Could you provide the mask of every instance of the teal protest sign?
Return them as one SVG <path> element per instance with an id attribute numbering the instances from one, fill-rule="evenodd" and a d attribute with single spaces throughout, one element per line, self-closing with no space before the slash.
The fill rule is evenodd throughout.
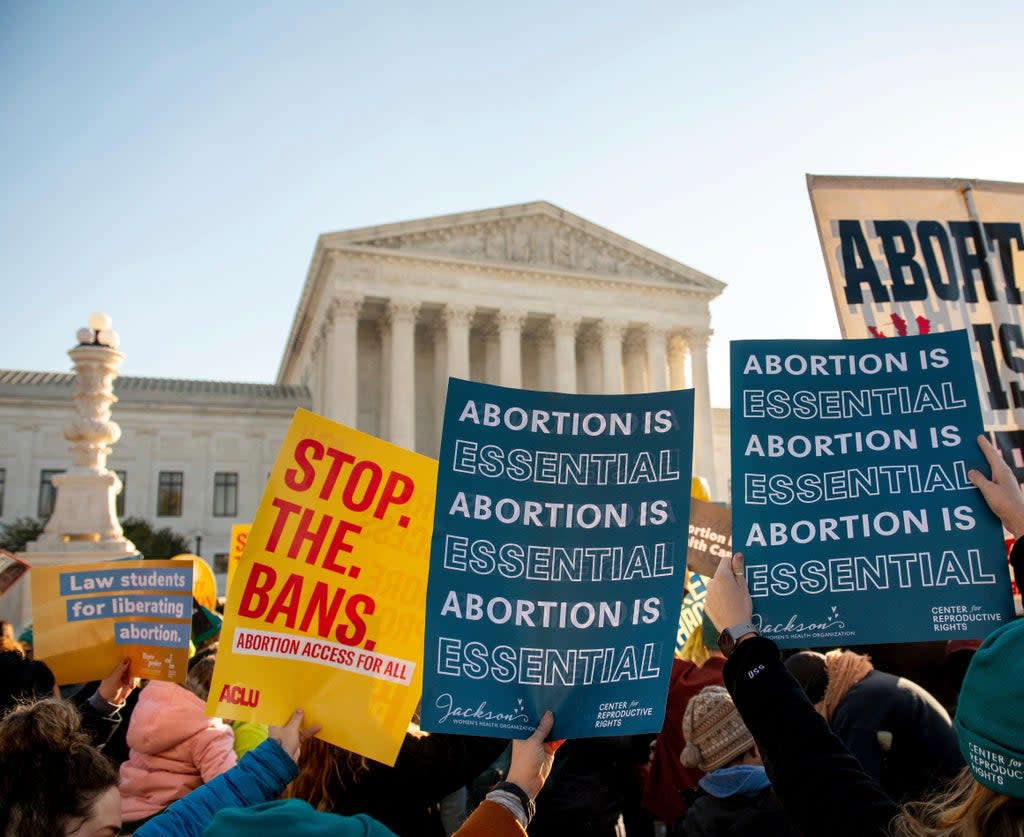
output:
<path id="1" fill-rule="evenodd" d="M 966 477 L 971 468 L 988 469 L 975 440 L 983 425 L 966 334 L 961 331 L 915 337 L 837 341 L 739 341 L 731 345 L 732 404 L 733 548 L 746 555 L 746 577 L 762 632 L 784 647 L 980 638 L 1014 616 L 1000 525 Z"/>
<path id="2" fill-rule="evenodd" d="M 509 389 L 450 379 L 440 456 L 427 600 L 421 725 L 425 730 L 510 737 L 531 733 L 545 709 L 555 711 L 555 738 L 650 733 L 661 728 L 686 567 L 691 475 L 693 392 L 689 390 L 626 396 L 569 395 Z"/>

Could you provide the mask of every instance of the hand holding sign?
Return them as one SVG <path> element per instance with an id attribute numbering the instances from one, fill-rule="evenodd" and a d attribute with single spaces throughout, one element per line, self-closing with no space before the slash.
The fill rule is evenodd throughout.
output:
<path id="1" fill-rule="evenodd" d="M 1024 533 L 1024 495 L 1016 478 L 1004 459 L 984 435 L 978 435 L 977 441 L 991 468 L 991 480 L 976 470 L 968 471 L 968 478 L 981 492 L 990 509 L 998 516 L 1006 529 L 1016 538 L 1020 538 Z"/>
<path id="2" fill-rule="evenodd" d="M 124 704 L 132 690 L 138 687 L 140 680 L 130 675 L 130 658 L 125 656 L 100 683 L 97 690 L 101 697 L 111 705 L 120 706 Z"/>
<path id="3" fill-rule="evenodd" d="M 554 714 L 547 710 L 543 715 L 537 728 L 527 739 L 518 739 L 513 741 L 512 757 L 507 779 L 525 792 L 531 800 L 537 797 L 550 773 L 556 750 L 564 741 L 546 741 L 554 724 Z"/>
<path id="4" fill-rule="evenodd" d="M 742 623 L 749 623 L 752 618 L 752 600 L 744 578 L 744 561 L 742 553 L 736 553 L 731 557 L 724 557 L 720 560 L 718 568 L 708 583 L 705 604 L 705 611 L 715 627 L 721 630 Z"/>
<path id="5" fill-rule="evenodd" d="M 271 725 L 268 729 L 268 737 L 276 741 L 289 756 L 297 763 L 300 755 L 301 745 L 314 736 L 321 728 L 321 724 L 316 724 L 304 730 L 300 729 L 304 716 L 304 712 L 301 708 L 297 708 L 283 727 Z"/>

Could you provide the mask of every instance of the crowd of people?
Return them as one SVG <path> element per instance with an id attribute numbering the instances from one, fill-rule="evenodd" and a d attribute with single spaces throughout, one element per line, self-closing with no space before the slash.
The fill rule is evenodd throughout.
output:
<path id="1" fill-rule="evenodd" d="M 804 835 L 923 837 L 1024 837 L 1024 619 L 1002 626 L 980 643 L 964 676 L 953 718 L 925 688 L 903 677 L 877 670 L 867 656 L 848 649 L 809 650 L 784 657 L 772 640 L 757 634 L 741 553 L 723 558 L 708 586 L 705 618 L 672 664 L 663 729 L 655 735 L 550 741 L 554 717 L 547 711 L 530 737 L 510 742 L 494 738 L 424 733 L 410 725 L 394 766 L 386 766 L 318 739 L 299 708 L 278 727 L 208 718 L 205 709 L 218 649 L 215 640 L 193 654 L 185 684 L 153 681 L 139 687 L 124 659 L 99 682 L 59 689 L 49 668 L 5 627 L 0 634 L 0 835 L 231 837 L 246 834 L 430 837 L 585 836 L 651 837 L 657 833 L 690 837 Z M 982 436 L 991 478 L 972 470 L 968 476 L 1013 537 L 1024 537 L 1024 495 L 1007 464 Z M 1014 566 L 1024 560 L 1024 544 L 1016 541 Z"/>

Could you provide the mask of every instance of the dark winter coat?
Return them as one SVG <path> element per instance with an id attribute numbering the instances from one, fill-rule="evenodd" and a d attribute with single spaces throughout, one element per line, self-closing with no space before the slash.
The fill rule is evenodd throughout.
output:
<path id="1" fill-rule="evenodd" d="M 357 780 L 342 786 L 335 775 L 328 797 L 334 801 L 332 812 L 350 816 L 363 812 L 383 824 L 401 837 L 432 837 L 445 835 L 437 808 L 441 799 L 467 784 L 493 762 L 509 744 L 503 739 L 433 733 L 420 736 L 407 734 L 393 768 L 371 761 L 367 770 L 360 772 Z M 345 758 L 344 751 L 339 751 L 340 757 Z"/>
<path id="2" fill-rule="evenodd" d="M 776 795 L 798 834 L 811 837 L 827 834 L 831 837 L 886 837 L 890 821 L 898 814 L 898 806 L 864 770 L 862 766 L 814 708 L 797 682 L 784 667 L 776 644 L 764 637 L 753 637 L 738 645 L 724 668 L 725 683 L 746 725 L 757 742 Z"/>
<path id="3" fill-rule="evenodd" d="M 752 795 L 739 794 L 720 798 L 699 790 L 680 827 L 673 833 L 682 837 L 791 837 L 794 833 L 788 819 L 779 807 L 770 786 Z"/>
<path id="4" fill-rule="evenodd" d="M 831 719 L 831 728 L 858 759 L 868 774 L 877 779 L 889 796 L 900 802 L 918 799 L 955 777 L 965 765 L 959 749 L 958 740 L 947 713 L 931 694 L 910 680 L 875 670 L 849 689 L 838 705 Z M 878 739 L 882 732 L 884 744 Z"/>

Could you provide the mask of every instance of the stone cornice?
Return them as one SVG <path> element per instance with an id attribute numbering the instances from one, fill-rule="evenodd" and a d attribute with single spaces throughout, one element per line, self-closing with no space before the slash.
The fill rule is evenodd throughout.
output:
<path id="1" fill-rule="evenodd" d="M 627 238 L 545 201 L 537 201 L 529 203 L 381 225 L 325 234 L 320 237 L 320 242 L 331 248 L 351 246 L 377 240 L 400 237 L 410 237 L 454 231 L 480 230 L 497 222 L 515 222 L 541 217 L 558 222 L 603 244 L 617 248 L 657 268 L 675 274 L 682 280 L 709 285 L 709 292 L 716 295 L 724 289 L 724 283 Z"/>
<path id="2" fill-rule="evenodd" d="M 419 264 L 433 268 L 441 266 L 463 273 L 485 273 L 511 279 L 545 280 L 554 281 L 563 286 L 597 289 L 616 289 L 634 292 L 638 289 L 664 295 L 708 303 L 717 296 L 716 292 L 704 291 L 674 284 L 666 280 L 625 275 L 598 274 L 575 270 L 511 263 L 500 263 L 449 257 L 395 250 L 389 250 L 356 245 L 333 249 L 332 253 L 343 254 L 382 264 Z"/>

